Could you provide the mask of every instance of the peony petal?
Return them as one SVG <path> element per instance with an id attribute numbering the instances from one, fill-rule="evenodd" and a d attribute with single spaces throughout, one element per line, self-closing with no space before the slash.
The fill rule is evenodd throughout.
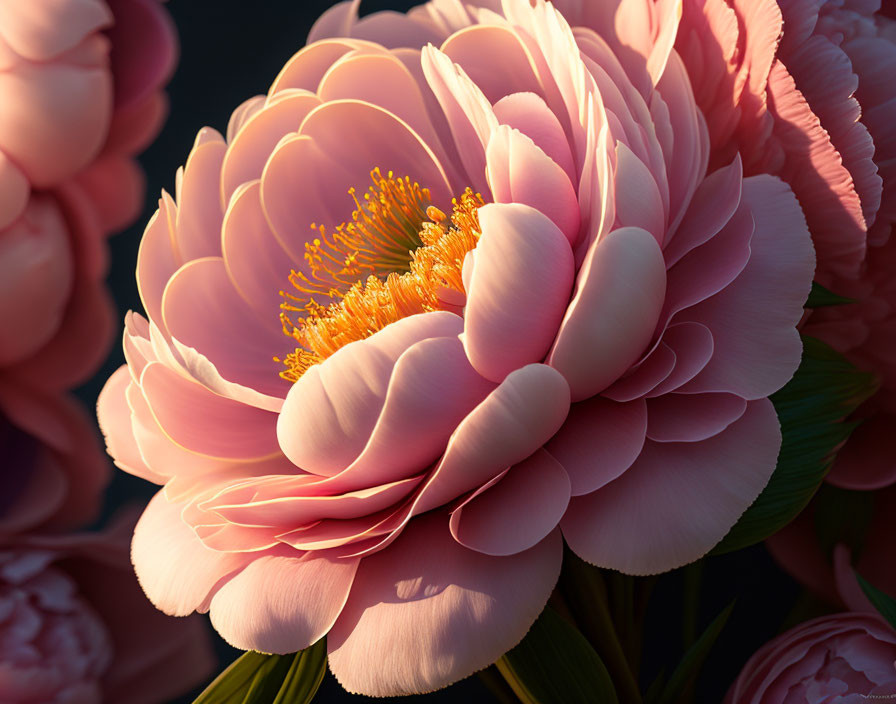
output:
<path id="1" fill-rule="evenodd" d="M 434 508 L 482 485 L 507 468 L 526 459 L 559 430 L 569 411 L 569 387 L 560 374 L 546 365 L 532 364 L 510 373 L 501 384 L 460 423 L 449 441 L 445 454 L 420 494 L 415 510 L 419 512 Z"/>
<path id="2" fill-rule="evenodd" d="M 742 416 L 746 409 L 748 403 L 738 396 L 722 393 L 694 394 L 681 394 L 671 393 L 649 399 L 647 403 L 648 420 L 647 437 L 654 442 L 696 442 L 705 440 L 718 434 Z"/>
<path id="3" fill-rule="evenodd" d="M 574 275 L 574 260 L 566 237 L 546 216 L 530 207 L 522 204 L 489 204 L 479 209 L 479 220 L 483 234 L 476 249 L 476 264 L 470 280 L 464 323 L 464 345 L 473 367 L 486 378 L 499 383 L 509 372 L 528 363 L 541 361 L 549 350 L 569 299 Z"/>
<path id="4" fill-rule="evenodd" d="M 265 106 L 249 118 L 241 127 L 229 144 L 221 169 L 220 187 L 221 191 L 221 201 L 226 207 L 231 196 L 241 184 L 260 178 L 268 157 L 283 136 L 297 132 L 303 120 L 310 111 L 321 104 L 321 99 L 312 93 L 294 89 L 278 93 L 278 100 Z"/>
<path id="5" fill-rule="evenodd" d="M 491 135 L 497 127 L 497 119 L 488 101 L 479 89 L 460 68 L 453 64 L 449 57 L 432 47 L 425 47 L 421 56 L 423 70 L 429 86 L 438 100 L 446 117 L 468 179 L 468 186 L 488 200 L 490 192 L 487 184 L 485 149 Z"/>
<path id="6" fill-rule="evenodd" d="M 464 547 L 489 555 L 500 556 L 517 554 L 535 546 L 549 535 L 556 528 L 568 505 L 570 497 L 570 481 L 563 467 L 547 451 L 539 450 L 529 458 L 514 466 L 495 484 L 475 493 L 451 513 L 450 528 L 452 536 Z"/>
<path id="7" fill-rule="evenodd" d="M 486 150 L 488 177 L 495 203 L 518 203 L 530 206 L 549 217 L 568 239 L 571 246 L 575 246 L 579 236 L 580 220 L 577 196 L 571 182 L 560 166 L 550 158 L 529 138 L 520 132 L 507 126 L 501 126 L 491 137 Z"/>
<path id="8" fill-rule="evenodd" d="M 238 649 L 280 654 L 293 653 L 308 647 L 327 634 L 345 605 L 358 565 L 358 560 L 335 560 L 313 553 L 302 554 L 294 552 L 295 556 L 269 555 L 256 558 L 218 590 L 211 600 L 210 615 L 215 629 L 230 644 Z"/>
<path id="9" fill-rule="evenodd" d="M 655 238 L 645 230 L 634 228 L 621 228 L 610 233 L 592 247 L 579 273 L 577 291 L 567 312 L 547 363 L 560 371 L 570 383 L 573 400 L 580 400 L 595 395 L 621 376 L 646 348 L 653 334 L 663 303 L 666 279 L 662 253 Z"/>
<path id="10" fill-rule="evenodd" d="M 170 335 L 182 345 L 192 348 L 206 358 L 224 379 L 266 396 L 284 398 L 291 385 L 278 376 L 283 366 L 272 358 L 288 344 L 282 331 L 265 325 L 237 292 L 229 276 L 223 259 L 216 256 L 190 261 L 177 271 L 166 286 L 162 302 L 163 320 Z M 278 319 L 279 311 L 275 308 L 269 312 L 272 320 Z"/>
<path id="11" fill-rule="evenodd" d="M 561 525 L 565 538 L 573 551 L 588 562 L 630 574 L 652 574 L 676 568 L 700 558 L 719 542 L 766 485 L 774 469 L 781 441 L 780 427 L 772 404 L 765 399 L 750 403 L 742 418 L 711 439 L 694 443 L 646 443 L 641 456 L 620 478 L 591 494 L 573 499 Z"/>
<path id="12" fill-rule="evenodd" d="M 181 518 L 183 504 L 169 503 L 160 491 L 148 504 L 135 528 L 131 556 L 140 584 L 148 597 L 156 607 L 170 615 L 183 616 L 193 611 L 207 609 L 208 599 L 224 579 L 246 565 L 251 558 L 241 553 L 216 552 L 205 547 L 190 527 Z"/>
<path id="13" fill-rule="evenodd" d="M 331 490 L 344 491 L 352 487 L 364 487 L 395 480 L 424 469 L 438 459 L 457 426 L 496 386 L 477 374 L 468 361 L 458 336 L 427 339 L 412 345 L 397 360 L 392 372 L 382 409 L 365 447 L 357 459 L 331 482 Z"/>
<path id="14" fill-rule="evenodd" d="M 644 444 L 648 418 L 646 404 L 640 399 L 625 403 L 619 403 L 599 397 L 595 397 L 572 405 L 569 416 L 561 429 L 547 444 L 546 449 L 565 469 L 569 477 L 572 495 L 577 496 L 597 490 L 615 479 L 631 466 L 640 454 Z"/>
<path id="15" fill-rule="evenodd" d="M 491 557 L 463 548 L 449 535 L 447 514 L 439 511 L 417 519 L 391 547 L 363 560 L 345 608 L 328 636 L 329 666 L 345 689 L 377 697 L 425 692 L 441 688 L 487 666 L 518 643 L 542 610 L 558 577 L 563 546 L 557 531 L 529 550 L 509 557 Z"/>
<path id="16" fill-rule="evenodd" d="M 256 459 L 279 454 L 275 430 L 277 418 L 276 414 L 246 405 L 213 393 L 201 385 L 188 379 L 158 362 L 153 362 L 144 369 L 140 383 L 153 417 L 168 437 L 183 448 L 214 457 L 237 459 Z"/>
<path id="17" fill-rule="evenodd" d="M 159 484 L 164 484 L 167 478 L 154 472 L 145 464 L 135 440 L 131 422 L 131 411 L 127 403 L 125 393 L 127 386 L 131 383 L 131 377 L 126 364 L 116 370 L 108 380 L 100 393 L 97 404 L 97 414 L 100 427 L 106 442 L 107 451 L 112 457 L 117 467 L 131 474 Z"/>
<path id="18" fill-rule="evenodd" d="M 562 168 L 573 184 L 577 183 L 576 170 L 568 140 L 558 119 L 550 110 L 542 98 L 535 93 L 524 92 L 507 95 L 492 107 L 499 122 L 518 130 L 531 139 L 542 151 Z"/>
<path id="19" fill-rule="evenodd" d="M 221 167 L 227 147 L 221 135 L 211 128 L 204 128 L 198 133 L 178 184 L 177 195 L 178 207 L 176 217 L 175 237 L 180 255 L 187 261 L 204 257 L 221 256 L 221 226 L 223 215 L 223 208 L 220 197 L 220 185 Z"/>
<path id="20" fill-rule="evenodd" d="M 689 320 L 706 325 L 712 333 L 715 345 L 713 357 L 701 373 L 680 389 L 688 392 L 725 391 L 737 394 L 749 400 L 766 397 L 780 388 L 790 379 L 800 362 L 802 346 L 796 326 L 803 315 L 803 308 L 813 274 L 814 256 L 802 213 L 789 188 L 779 180 L 768 176 L 746 178 L 743 183 L 743 200 L 750 206 L 756 226 L 752 240 L 750 261 L 737 279 L 721 292 L 682 313 Z"/>
<path id="21" fill-rule="evenodd" d="M 296 465 L 310 472 L 326 476 L 336 475 L 350 465 L 361 454 L 382 411 L 395 362 L 410 345 L 428 338 L 455 336 L 461 331 L 461 319 L 451 313 L 437 312 L 412 316 L 393 323 L 369 338 L 349 344 L 303 374 L 288 394 L 277 424 L 277 433 L 282 450 Z"/>
<path id="22" fill-rule="evenodd" d="M 713 355 L 714 345 L 712 334 L 707 327 L 698 323 L 684 322 L 670 325 L 663 334 L 662 344 L 672 350 L 675 356 L 675 364 L 671 373 L 648 393 L 648 397 L 656 397 L 675 390 L 691 379 L 705 367 Z"/>
<path id="23" fill-rule="evenodd" d="M 615 207 L 617 228 L 641 228 L 652 234 L 661 247 L 664 242 L 666 227 L 666 214 L 658 185 L 650 169 L 622 141 L 616 144 L 616 157 L 615 190 L 616 198 Z"/>
<path id="24" fill-rule="evenodd" d="M 269 227 L 261 202 L 260 181 L 254 181 L 241 187 L 230 200 L 222 226 L 222 250 L 226 269 L 238 293 L 253 310 L 260 321 L 282 336 L 282 323 L 279 318 L 280 304 L 286 299 L 279 293 L 287 285 L 291 268 L 296 265 L 277 240 Z M 286 341 L 281 336 L 281 344 Z"/>

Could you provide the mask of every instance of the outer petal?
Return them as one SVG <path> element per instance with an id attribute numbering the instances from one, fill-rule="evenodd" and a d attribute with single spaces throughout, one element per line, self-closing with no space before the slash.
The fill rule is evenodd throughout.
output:
<path id="1" fill-rule="evenodd" d="M 570 494 L 569 478 L 561 465 L 547 451 L 539 450 L 529 458 L 514 466 L 494 484 L 484 487 L 452 512 L 450 523 L 451 534 L 461 545 L 485 554 L 499 556 L 516 554 L 535 546 L 556 528 L 568 505 Z"/>
<path id="2" fill-rule="evenodd" d="M 681 394 L 672 393 L 649 399 L 647 403 L 648 417 L 647 438 L 657 442 L 692 442 L 704 440 L 717 434 L 741 417 L 746 410 L 747 402 L 738 396 L 730 394 Z"/>
<path id="3" fill-rule="evenodd" d="M 561 429 L 548 443 L 547 450 L 562 464 L 570 479 L 572 496 L 591 493 L 620 476 L 636 460 L 644 445 L 648 417 L 645 403 L 641 398 L 625 403 L 619 403 L 600 397 L 595 397 L 571 406 L 569 416 Z"/>
<path id="4" fill-rule="evenodd" d="M 169 503 L 160 491 L 148 504 L 136 526 L 132 543 L 131 556 L 140 584 L 154 605 L 169 615 L 182 616 L 206 608 L 207 599 L 223 579 L 245 566 L 250 559 L 245 554 L 217 552 L 205 547 L 193 531 L 181 518 L 183 504 Z"/>
<path id="5" fill-rule="evenodd" d="M 333 560 L 315 553 L 301 553 L 290 551 L 296 556 L 268 555 L 257 558 L 220 588 L 211 600 L 210 614 L 213 625 L 226 641 L 237 648 L 270 653 L 292 653 L 310 646 L 328 632 L 344 606 L 358 565 L 358 560 Z"/>
<path id="6" fill-rule="evenodd" d="M 689 392 L 708 391 L 729 391 L 749 400 L 768 396 L 780 388 L 790 379 L 800 362 L 802 346 L 796 326 L 802 315 L 814 268 L 814 254 L 803 216 L 795 199 L 787 186 L 773 177 L 761 176 L 746 179 L 743 184 L 744 201 L 750 206 L 756 226 L 752 240 L 750 260 L 736 280 L 721 292 L 680 314 L 686 319 L 704 324 L 712 333 L 715 346 L 713 356 L 701 373 L 681 389 Z"/>
<path id="7" fill-rule="evenodd" d="M 654 331 L 663 303 L 666 279 L 663 257 L 656 240 L 649 232 L 638 228 L 620 228 L 606 235 L 588 254 L 579 273 L 577 292 L 563 322 L 547 362 L 569 380 L 574 402 L 595 395 L 621 376 L 646 348 Z"/>
<path id="8" fill-rule="evenodd" d="M 547 353 L 559 326 L 571 292 L 574 274 L 573 254 L 566 237 L 547 216 L 528 206 L 519 204 L 489 204 L 479 209 L 482 236 L 476 250 L 475 264 L 470 281 L 464 323 L 464 345 L 473 367 L 486 378 L 499 383 L 509 372 L 530 363 L 541 361 Z"/>
<path id="9" fill-rule="evenodd" d="M 698 443 L 647 443 L 640 457 L 620 478 L 591 494 L 573 499 L 561 526 L 568 544 L 582 558 L 597 565 L 633 574 L 651 574 L 679 567 L 703 556 L 723 537 L 766 485 L 774 469 L 781 441 L 780 427 L 772 404 L 766 399 L 750 403 L 743 417 L 723 432 L 708 440 Z"/>
<path id="10" fill-rule="evenodd" d="M 437 512 L 415 519 L 401 537 L 387 549 L 363 560 L 346 606 L 327 638 L 330 668 L 347 691 L 375 696 L 385 696 L 429 692 L 447 685 L 491 664 L 521 640 L 544 606 L 558 576 L 563 544 L 557 531 L 529 550 L 509 557 L 492 557 L 463 548 L 449 535 L 447 514 Z"/>

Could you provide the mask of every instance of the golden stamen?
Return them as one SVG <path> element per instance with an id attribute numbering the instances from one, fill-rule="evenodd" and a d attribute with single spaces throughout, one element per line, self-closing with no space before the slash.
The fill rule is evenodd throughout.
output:
<path id="1" fill-rule="evenodd" d="M 408 179 L 383 178 L 378 169 L 371 173 L 374 183 L 362 204 L 355 198 L 357 208 L 350 223 L 339 226 L 330 238 L 321 228 L 321 238 L 306 246 L 306 259 L 311 267 L 311 277 L 293 271 L 288 279 L 300 295 L 280 292 L 287 300 L 280 305 L 284 333 L 299 343 L 298 349 L 278 361 L 287 367 L 279 376 L 294 382 L 311 366 L 321 361 L 348 343 L 368 337 L 391 323 L 414 314 L 451 308 L 444 298 L 446 289 L 464 293 L 461 271 L 465 255 L 475 247 L 480 235 L 477 211 L 484 203 L 480 195 L 468 189 L 454 202 L 451 218 L 435 206 L 425 205 L 430 193 Z M 330 298 L 329 304 L 321 304 L 314 296 Z M 399 247 L 406 247 L 402 258 Z"/>

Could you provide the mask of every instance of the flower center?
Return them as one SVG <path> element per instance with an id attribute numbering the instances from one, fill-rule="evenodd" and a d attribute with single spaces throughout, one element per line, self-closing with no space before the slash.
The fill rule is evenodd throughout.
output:
<path id="1" fill-rule="evenodd" d="M 469 188 L 453 202 L 451 218 L 431 204 L 430 191 L 405 177 L 383 176 L 379 168 L 370 172 L 373 183 L 360 201 L 352 188 L 349 192 L 356 206 L 351 221 L 342 224 L 329 234 L 324 226 L 311 225 L 321 235 L 305 245 L 306 272 L 290 271 L 291 291 L 283 291 L 280 316 L 284 333 L 298 344 L 294 351 L 275 360 L 285 365 L 279 376 L 295 383 L 306 370 L 350 342 L 364 339 L 391 323 L 414 314 L 456 308 L 451 302 L 464 292 L 461 271 L 465 255 L 476 247 L 480 235 L 477 211 L 485 202 Z"/>

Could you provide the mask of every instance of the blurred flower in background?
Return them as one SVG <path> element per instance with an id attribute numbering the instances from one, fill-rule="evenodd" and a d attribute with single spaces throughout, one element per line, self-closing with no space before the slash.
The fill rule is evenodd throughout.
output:
<path id="1" fill-rule="evenodd" d="M 3 0 L 0 4 L 0 476 L 0 699 L 4 702 L 164 702 L 203 681 L 214 665 L 204 623 L 166 619 L 147 603 L 129 563 L 129 539 L 133 518 L 98 532 L 81 532 L 98 519 L 111 467 L 100 446 L 93 420 L 68 392 L 93 374 L 108 352 L 115 326 L 111 299 L 104 281 L 107 271 L 106 238 L 130 224 L 142 208 L 145 184 L 135 157 L 156 135 L 168 110 L 162 87 L 172 73 L 177 53 L 176 35 L 166 11 L 157 0 Z"/>
<path id="2" fill-rule="evenodd" d="M 805 622 L 766 644 L 749 660 L 728 693 L 724 704 L 821 704 L 829 702 L 856 703 L 896 698 L 896 633 L 878 614 L 842 613 Z"/>

